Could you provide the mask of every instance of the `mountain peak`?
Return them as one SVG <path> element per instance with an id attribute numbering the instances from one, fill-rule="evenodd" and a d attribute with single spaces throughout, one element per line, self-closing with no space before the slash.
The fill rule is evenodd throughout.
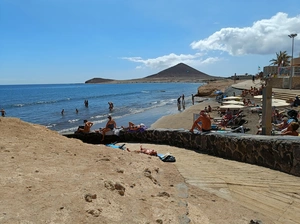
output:
<path id="1" fill-rule="evenodd" d="M 205 79 L 209 79 L 213 77 L 209 75 L 195 69 L 183 63 L 180 63 L 176 65 L 166 69 L 156 74 L 145 77 L 146 78 L 190 78 Z"/>

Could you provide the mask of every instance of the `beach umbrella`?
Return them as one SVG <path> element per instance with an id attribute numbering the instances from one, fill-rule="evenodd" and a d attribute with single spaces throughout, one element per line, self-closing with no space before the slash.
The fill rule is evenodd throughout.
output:
<path id="1" fill-rule="evenodd" d="M 224 93 L 220 90 L 216 90 L 218 91 L 215 91 L 215 94 L 220 95 Z"/>
<path id="2" fill-rule="evenodd" d="M 221 109 L 241 109 L 245 107 L 243 105 L 229 104 L 227 105 L 220 106 Z"/>
<path id="3" fill-rule="evenodd" d="M 272 106 L 275 107 L 285 107 L 290 106 L 290 104 L 283 100 L 276 99 L 272 99 Z"/>
<path id="4" fill-rule="evenodd" d="M 286 107 L 291 105 L 284 100 L 272 98 L 271 104 L 272 102 L 272 107 Z"/>
<path id="5" fill-rule="evenodd" d="M 223 104 L 233 104 L 244 105 L 244 103 L 240 101 L 230 100 L 226 101 L 224 101 Z"/>
<path id="6" fill-rule="evenodd" d="M 253 97 L 257 99 L 262 99 L 263 97 L 263 95 L 257 95 L 255 96 Z M 272 98 L 274 97 L 273 95 Z"/>
<path id="7" fill-rule="evenodd" d="M 242 97 L 236 96 L 231 96 L 223 98 L 223 100 L 238 100 L 242 99 Z"/>

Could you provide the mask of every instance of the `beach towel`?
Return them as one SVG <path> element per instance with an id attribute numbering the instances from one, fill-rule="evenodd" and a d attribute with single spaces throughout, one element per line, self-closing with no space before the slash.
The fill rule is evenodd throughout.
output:
<path id="1" fill-rule="evenodd" d="M 158 157 L 164 162 L 176 162 L 176 158 L 172 155 L 169 153 L 165 154 L 157 154 Z"/>
<path id="2" fill-rule="evenodd" d="M 116 145 L 116 143 L 112 143 L 110 144 L 106 144 L 106 146 L 113 148 L 125 150 L 126 149 L 125 144 L 120 145 Z"/>

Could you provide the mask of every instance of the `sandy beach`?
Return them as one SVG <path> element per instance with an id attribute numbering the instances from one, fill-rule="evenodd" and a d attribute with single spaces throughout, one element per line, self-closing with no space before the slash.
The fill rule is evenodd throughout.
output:
<path id="1" fill-rule="evenodd" d="M 130 152 L 110 148 L 103 145 L 89 145 L 75 139 L 69 139 L 43 126 L 27 123 L 15 118 L 0 118 L 1 127 L 5 127 L 5 131 L 0 132 L 0 171 L 0 190 L 0 223 L 16 223 L 179 223 L 183 224 L 188 223 L 225 223 L 248 224 L 252 219 L 269 220 L 264 215 L 242 206 L 234 201 L 227 200 L 212 193 L 196 187 L 187 183 L 176 167 L 176 163 L 190 164 L 188 160 L 182 160 L 175 163 L 163 163 L 160 158 L 132 152 L 140 149 L 140 144 L 125 144 L 130 148 Z M 192 114 L 197 113 L 208 104 L 214 107 L 219 104 L 212 99 L 190 107 L 179 114 L 163 117 L 150 128 L 180 128 L 189 129 L 192 124 Z M 185 155 L 185 149 L 162 145 L 144 144 L 145 147 L 154 149 L 159 152 L 169 152 L 176 151 L 178 155 Z M 219 84 L 218 89 L 229 87 L 226 82 L 225 87 Z"/>
<path id="2" fill-rule="evenodd" d="M 27 123 L 15 118 L 0 118 L 0 124 L 7 130 L 0 132 L 0 147 L 0 181 L 1 185 L 0 192 L 0 222 L 8 224 L 15 223 L 221 223 L 247 223 L 254 218 L 261 218 L 262 216 L 233 202 L 231 202 L 186 183 L 178 171 L 174 163 L 164 163 L 157 157 L 114 149 L 101 145 L 89 145 L 75 139 L 69 139 L 42 126 Z M 144 147 L 150 147 L 162 152 L 173 149 L 172 147 L 148 144 Z M 139 150 L 140 144 L 130 144 L 131 151 Z"/>
<path id="3" fill-rule="evenodd" d="M 197 114 L 206 107 L 210 106 L 214 109 L 221 105 L 215 99 L 215 95 L 211 95 L 206 97 L 204 101 L 200 102 L 195 97 L 195 104 L 183 110 L 176 114 L 165 116 L 161 118 L 153 124 L 152 123 L 151 128 L 155 129 L 159 128 L 164 129 L 183 129 L 188 130 L 192 127 L 194 114 Z M 245 133 L 250 134 L 256 134 L 259 117 L 257 113 L 252 113 L 250 108 L 244 108 L 243 111 L 244 119 L 248 122 L 243 125 L 248 131 Z M 224 92 L 229 89 L 232 84 L 234 84 L 234 80 L 225 80 L 227 81 L 221 80 L 223 81 L 217 81 L 208 83 L 208 84 L 199 88 L 201 92 L 201 88 L 206 92 L 206 89 L 210 89 L 214 90 L 218 89 Z M 215 109 L 215 111 L 210 112 L 210 116 L 213 118 L 220 118 L 220 116 Z M 246 97 L 260 105 L 259 99 L 254 99 L 252 96 Z M 238 92 L 238 90 L 230 90 L 230 94 L 234 91 Z M 238 81 L 242 83 L 244 81 Z"/>

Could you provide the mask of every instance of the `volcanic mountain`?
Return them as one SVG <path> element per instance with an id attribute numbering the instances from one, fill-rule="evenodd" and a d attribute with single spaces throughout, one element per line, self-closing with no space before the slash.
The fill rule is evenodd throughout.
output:
<path id="1" fill-rule="evenodd" d="M 180 63 L 176 65 L 159 72 L 159 73 L 144 77 L 145 78 L 126 80 L 114 80 L 112 79 L 94 78 L 86 81 L 85 83 L 120 83 L 118 82 L 125 83 L 148 82 L 197 82 L 203 80 L 210 80 L 218 78 L 201 72 L 183 63 Z"/>
<path id="2" fill-rule="evenodd" d="M 172 67 L 166 69 L 156 74 L 145 77 L 146 79 L 155 78 L 153 79 L 162 78 L 166 78 L 185 79 L 190 79 L 188 78 L 195 79 L 207 79 L 216 78 L 195 69 L 183 63 L 180 63 Z"/>

